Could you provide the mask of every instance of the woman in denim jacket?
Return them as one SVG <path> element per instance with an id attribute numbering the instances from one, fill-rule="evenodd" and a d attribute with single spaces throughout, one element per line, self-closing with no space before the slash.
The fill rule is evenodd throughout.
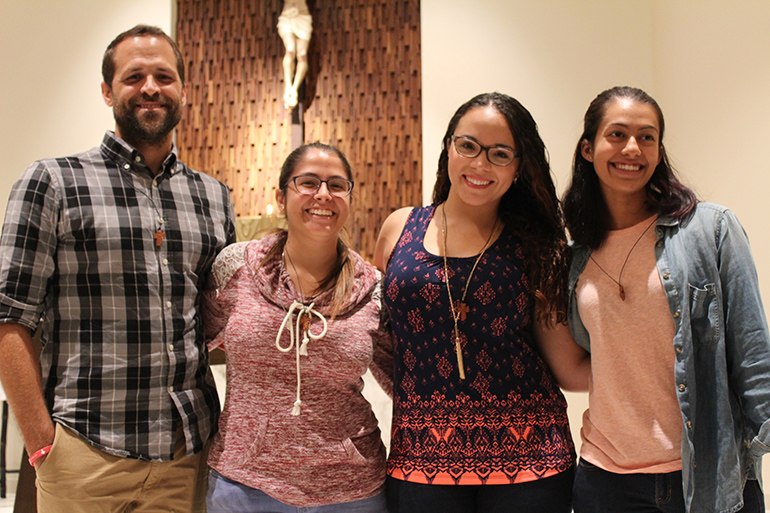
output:
<path id="1" fill-rule="evenodd" d="M 574 503 L 575 513 L 643 511 L 688 512 L 764 512 L 764 500 L 760 487 L 762 455 L 770 449 L 770 336 L 759 291 L 758 278 L 745 232 L 736 217 L 723 206 L 698 202 L 694 193 L 675 178 L 663 147 L 664 118 L 656 101 L 638 88 L 617 87 L 599 94 L 586 111 L 583 134 L 575 152 L 572 182 L 564 198 L 565 221 L 575 242 L 570 275 L 570 324 L 576 342 L 591 353 L 590 405 L 583 418 L 581 459 L 575 480 Z"/>

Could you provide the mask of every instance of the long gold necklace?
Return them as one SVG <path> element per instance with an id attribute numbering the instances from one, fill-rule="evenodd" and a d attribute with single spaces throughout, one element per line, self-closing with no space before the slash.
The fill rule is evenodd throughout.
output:
<path id="1" fill-rule="evenodd" d="M 622 301 L 625 301 L 626 297 L 625 290 L 622 284 L 622 276 L 625 268 L 632 252 L 653 224 L 657 221 L 657 216 L 647 227 L 642 233 L 630 249 L 621 268 L 619 276 L 617 280 L 612 276 L 594 259 L 593 255 L 590 255 L 590 258 L 603 273 L 619 286 L 619 294 Z"/>
<path id="2" fill-rule="evenodd" d="M 465 301 L 466 295 L 474 272 L 485 252 L 491 245 L 492 238 L 496 230 L 500 218 L 496 218 L 491 232 L 472 268 L 469 275 L 462 293 L 462 297 L 456 309 L 455 308 L 450 288 L 447 258 L 447 223 L 444 204 L 442 203 L 443 230 L 442 228 L 443 253 L 444 269 L 446 286 L 449 299 L 450 308 L 454 323 L 455 347 L 460 379 L 464 380 L 465 376 L 462 352 L 462 347 L 459 332 L 458 323 L 459 319 L 465 321 L 469 309 Z"/>

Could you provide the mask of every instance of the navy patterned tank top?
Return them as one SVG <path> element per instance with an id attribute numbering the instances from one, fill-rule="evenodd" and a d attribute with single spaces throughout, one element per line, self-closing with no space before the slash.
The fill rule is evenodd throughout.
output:
<path id="1" fill-rule="evenodd" d="M 466 379 L 459 377 L 452 312 L 449 305 L 443 257 L 426 252 L 423 239 L 436 207 L 413 208 L 391 257 L 385 277 L 385 301 L 390 314 L 395 348 L 394 412 L 388 474 L 397 479 L 426 484 L 507 484 L 537 480 L 569 469 L 576 459 L 568 422 L 565 399 L 535 347 L 532 328 L 534 302 L 528 291 L 520 241 L 506 229 L 486 251 L 474 272 L 465 299 L 468 310 L 465 318 L 458 321 Z M 468 258 L 448 258 L 449 285 L 457 308 L 476 256 Z"/>

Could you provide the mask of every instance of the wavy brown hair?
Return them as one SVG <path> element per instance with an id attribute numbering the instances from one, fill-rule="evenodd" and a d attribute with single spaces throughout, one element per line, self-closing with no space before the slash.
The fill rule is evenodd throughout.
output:
<path id="1" fill-rule="evenodd" d="M 461 118 L 472 109 L 489 106 L 501 113 L 505 118 L 520 156 L 516 179 L 501 199 L 498 213 L 506 229 L 522 241 L 530 292 L 535 298 L 537 320 L 549 324 L 553 321 L 566 322 L 567 304 L 567 278 L 569 255 L 562 212 L 553 181 L 546 148 L 539 134 L 536 122 L 527 109 L 512 97 L 498 92 L 479 94 L 461 106 L 451 119 L 444 137 L 438 164 L 437 178 L 433 193 L 433 203 L 437 205 L 446 201 L 451 187 L 448 171 L 448 151 L 452 136 Z"/>

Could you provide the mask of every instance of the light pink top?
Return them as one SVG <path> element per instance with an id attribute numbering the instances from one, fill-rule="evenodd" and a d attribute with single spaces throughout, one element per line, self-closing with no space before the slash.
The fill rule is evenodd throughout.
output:
<path id="1" fill-rule="evenodd" d="M 605 470 L 617 473 L 662 473 L 681 470 L 681 449 L 682 420 L 675 390 L 674 370 L 675 356 L 673 343 L 674 325 L 656 266 L 654 248 L 656 237 L 653 224 L 656 218 L 652 217 L 630 228 L 610 232 L 602 246 L 594 252 L 579 279 L 577 293 L 579 313 L 590 335 L 592 376 L 589 387 L 589 408 L 583 416 L 581 457 Z M 625 300 L 621 299 L 618 285 L 600 269 L 599 265 L 625 288 Z M 620 280 L 621 269 L 627 256 L 629 256 Z"/>

